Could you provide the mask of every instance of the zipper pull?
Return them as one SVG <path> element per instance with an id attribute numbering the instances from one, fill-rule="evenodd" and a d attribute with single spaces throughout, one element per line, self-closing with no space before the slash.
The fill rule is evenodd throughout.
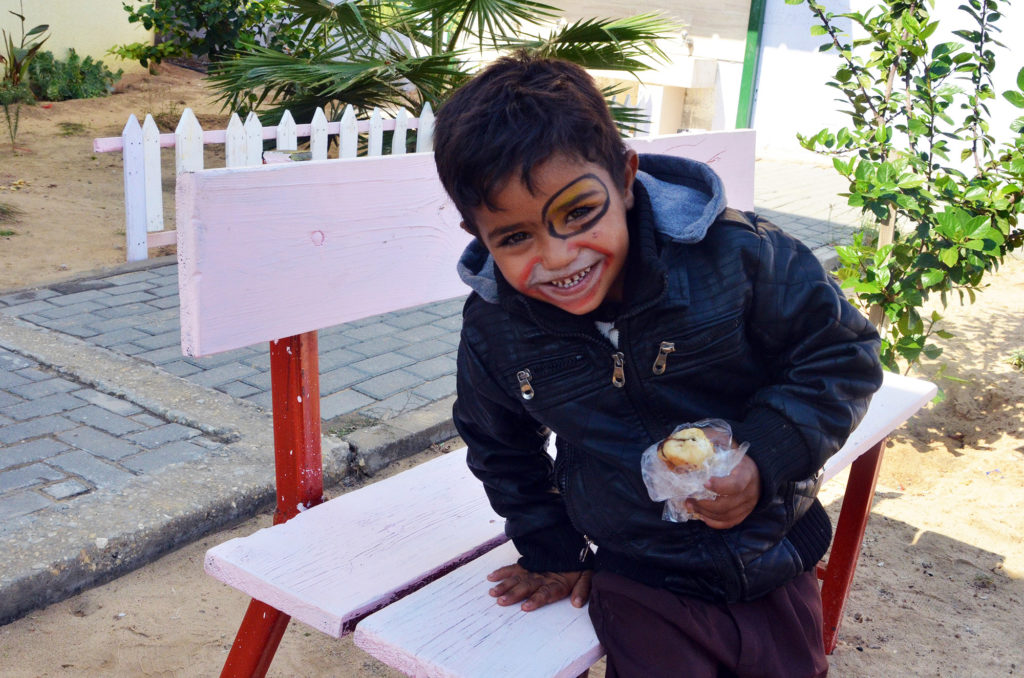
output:
<path id="1" fill-rule="evenodd" d="M 588 554 L 592 550 L 593 542 L 587 535 L 583 535 L 585 543 L 579 554 L 579 562 L 584 563 Z"/>
<path id="2" fill-rule="evenodd" d="M 660 375 L 665 372 L 667 360 L 667 356 L 671 353 L 675 351 L 674 343 L 662 341 L 660 345 L 659 353 L 653 365 L 652 372 L 656 375 Z"/>
<path id="3" fill-rule="evenodd" d="M 624 363 L 624 354 L 621 352 L 612 353 L 613 363 L 612 385 L 618 388 L 622 388 L 625 384 Z"/>
<path id="4" fill-rule="evenodd" d="M 530 371 L 527 368 L 518 372 L 516 376 L 520 387 L 521 395 L 524 400 L 529 400 L 533 398 L 535 394 L 532 386 L 530 380 L 532 376 Z"/>

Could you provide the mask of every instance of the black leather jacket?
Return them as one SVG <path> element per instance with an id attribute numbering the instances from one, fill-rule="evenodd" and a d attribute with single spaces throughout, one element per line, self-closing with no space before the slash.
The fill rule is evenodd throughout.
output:
<path id="1" fill-rule="evenodd" d="M 523 556 L 520 564 L 533 571 L 567 571 L 591 566 L 587 538 L 597 545 L 597 565 L 654 586 L 721 602 L 755 599 L 814 566 L 828 548 L 832 525 L 816 497 L 818 472 L 858 423 L 881 380 L 877 332 L 847 302 L 806 247 L 764 221 L 728 210 L 707 225 L 703 239 L 685 244 L 657 230 L 647 189 L 637 184 L 635 207 L 629 212 L 630 242 L 623 307 L 617 311 L 618 348 L 596 329 L 593 317 L 577 317 L 514 292 L 495 270 L 496 287 L 467 299 L 458 363 L 458 399 L 454 408 L 455 423 L 469 448 L 469 466 L 483 482 L 494 509 L 507 520 L 506 530 Z M 698 521 L 672 523 L 661 519 L 662 506 L 650 500 L 640 473 L 640 454 L 680 423 L 711 417 L 730 421 L 736 440 L 748 442 L 761 476 L 761 501 L 744 523 L 727 530 L 714 530 Z M 660 170 L 669 180 L 692 183 L 693 168 L 678 161 L 641 156 L 641 168 Z M 547 430 L 556 432 L 557 457 L 553 464 L 544 447 Z"/>

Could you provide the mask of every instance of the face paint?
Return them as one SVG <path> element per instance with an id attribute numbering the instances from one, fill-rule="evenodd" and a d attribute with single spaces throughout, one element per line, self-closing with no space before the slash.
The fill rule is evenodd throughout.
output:
<path id="1" fill-rule="evenodd" d="M 577 178 L 554 194 L 543 207 L 541 218 L 546 225 L 550 235 L 557 238 L 566 239 L 585 232 L 594 227 L 607 212 L 610 204 L 610 196 L 606 185 L 596 174 L 588 173 Z"/>
<path id="2" fill-rule="evenodd" d="M 505 279 L 521 294 L 545 302 L 572 314 L 581 315 L 594 310 L 607 298 L 620 299 L 629 241 L 625 210 L 631 202 L 631 185 L 635 164 L 630 165 L 626 183 L 621 189 L 605 169 L 594 163 L 584 162 L 562 156 L 555 156 L 536 168 L 531 176 L 533 188 L 520 181 L 510 180 L 493 197 L 494 207 L 482 207 L 473 211 L 472 219 L 479 229 L 479 235 Z"/>

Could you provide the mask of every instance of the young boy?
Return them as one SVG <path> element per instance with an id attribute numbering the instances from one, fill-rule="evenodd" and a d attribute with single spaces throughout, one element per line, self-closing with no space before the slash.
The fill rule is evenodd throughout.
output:
<path id="1" fill-rule="evenodd" d="M 607 655 L 608 676 L 660 677 L 771 676 L 825 676 L 820 597 L 813 569 L 830 544 L 831 524 L 816 496 L 820 468 L 858 423 L 881 380 L 877 332 L 844 299 L 806 247 L 762 220 L 727 209 L 719 178 L 704 164 L 665 156 L 638 156 L 623 145 L 600 92 L 585 71 L 569 63 L 518 55 L 494 63 L 454 94 L 436 118 L 435 153 L 439 175 L 474 239 L 460 261 L 460 275 L 474 290 L 465 304 L 454 420 L 469 449 L 469 461 L 522 557 L 519 562 L 491 573 L 497 603 L 531 610 L 567 596 L 579 607 L 585 602 Z M 688 503 L 699 519 L 678 523 L 662 520 L 662 505 L 650 499 L 641 475 L 640 454 L 681 423 L 723 418 L 750 450 L 731 474 L 708 483 L 718 498 Z M 557 457 L 553 464 L 544 449 L 548 432 L 556 433 Z"/>

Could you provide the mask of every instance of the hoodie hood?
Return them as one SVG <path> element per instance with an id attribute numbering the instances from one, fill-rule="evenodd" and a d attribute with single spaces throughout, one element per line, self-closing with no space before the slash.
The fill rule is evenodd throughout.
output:
<path id="1" fill-rule="evenodd" d="M 660 237 L 684 243 L 696 243 L 703 239 L 708 229 L 726 207 L 726 197 L 721 180 L 708 165 L 694 160 L 666 155 L 640 154 L 637 179 L 643 187 L 651 204 L 656 230 Z M 474 238 L 463 252 L 457 266 L 459 276 L 468 286 L 489 303 L 498 303 L 498 289 L 494 261 L 480 239 Z"/>

